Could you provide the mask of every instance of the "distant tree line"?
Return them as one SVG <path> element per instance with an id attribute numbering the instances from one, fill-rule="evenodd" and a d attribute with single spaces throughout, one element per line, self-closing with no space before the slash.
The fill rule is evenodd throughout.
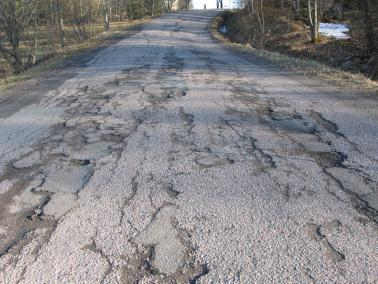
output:
<path id="1" fill-rule="evenodd" d="M 0 52 L 13 69 L 15 73 L 20 73 L 36 63 L 36 56 L 39 46 L 38 41 L 42 33 L 44 36 L 44 44 L 50 45 L 50 50 L 49 54 L 53 54 L 55 49 L 59 46 L 63 48 L 66 46 L 68 36 L 78 41 L 86 40 L 93 35 L 94 26 L 102 25 L 105 31 L 109 30 L 111 22 L 129 21 L 141 18 L 147 16 L 152 16 L 171 11 L 174 5 L 175 0 L 0 0 Z M 179 0 L 178 8 L 187 8 L 189 1 L 185 0 Z"/>

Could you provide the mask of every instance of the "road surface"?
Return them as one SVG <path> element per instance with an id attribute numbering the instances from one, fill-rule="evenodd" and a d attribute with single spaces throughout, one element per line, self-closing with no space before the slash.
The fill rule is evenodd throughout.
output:
<path id="1" fill-rule="evenodd" d="M 173 13 L 153 20 L 136 33 L 101 51 L 89 62 L 56 72 L 17 95 L 3 99 L 0 105 L 0 283 L 164 283 L 341 282 L 377 283 L 378 279 L 378 237 L 377 222 L 378 195 L 378 101 L 376 97 L 349 93 L 316 80 L 289 73 L 256 58 L 245 58 L 211 39 L 208 26 L 216 11 Z"/>

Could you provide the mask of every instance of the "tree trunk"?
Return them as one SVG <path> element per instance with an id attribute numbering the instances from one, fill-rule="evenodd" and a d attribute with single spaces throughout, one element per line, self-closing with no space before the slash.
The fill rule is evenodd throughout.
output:
<path id="1" fill-rule="evenodd" d="M 375 52 L 376 51 L 375 40 L 372 17 L 371 10 L 371 5 L 370 0 L 363 0 L 364 8 L 365 28 L 367 43 L 368 53 L 371 54 Z"/>
<path id="2" fill-rule="evenodd" d="M 14 61 L 12 63 L 13 68 L 16 74 L 22 73 L 26 69 L 25 66 L 24 61 L 23 63 L 22 57 L 18 50 L 14 52 L 14 57 L 13 55 Z"/>
<path id="3" fill-rule="evenodd" d="M 37 11 L 35 11 L 34 13 L 34 17 L 33 34 L 33 43 L 32 52 L 30 54 L 30 58 L 29 63 L 30 65 L 34 65 L 36 62 L 37 43 Z"/>
<path id="4" fill-rule="evenodd" d="M 308 1 L 308 11 L 310 24 L 311 38 L 311 42 L 316 43 L 318 40 L 318 31 L 319 27 L 318 18 L 318 5 L 317 0 L 314 0 L 314 7 L 312 10 L 311 3 L 313 1 L 309 0 Z"/>
<path id="5" fill-rule="evenodd" d="M 66 45 L 66 42 L 64 26 L 64 21 L 62 17 L 61 16 L 59 20 L 59 24 L 60 38 L 61 46 L 63 49 Z"/>
<path id="6" fill-rule="evenodd" d="M 66 45 L 65 31 L 64 26 L 64 21 L 63 16 L 64 10 L 63 3 L 61 0 L 56 2 L 55 11 L 57 21 L 56 22 L 58 25 L 59 30 L 60 42 L 61 48 L 64 48 Z"/>
<path id="7" fill-rule="evenodd" d="M 318 0 L 314 0 L 314 29 L 315 31 L 314 42 L 317 42 L 318 40 L 319 25 L 318 18 Z"/>
<path id="8" fill-rule="evenodd" d="M 109 31 L 110 29 L 109 16 L 107 10 L 105 12 L 104 23 L 104 27 L 106 31 Z"/>

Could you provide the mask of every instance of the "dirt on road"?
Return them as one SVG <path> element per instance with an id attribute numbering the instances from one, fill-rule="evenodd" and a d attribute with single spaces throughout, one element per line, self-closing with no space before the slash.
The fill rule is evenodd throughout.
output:
<path id="1" fill-rule="evenodd" d="M 2 98 L 0 109 L 0 283 L 165 283 L 362 282 L 373 283 L 378 281 L 378 98 L 342 90 L 319 81 L 286 72 L 259 59 L 242 57 L 212 40 L 208 27 L 216 11 L 195 11 L 169 14 L 153 20 L 136 33 L 101 51 L 90 60 L 59 71 L 32 87 L 26 84 L 21 93 Z"/>

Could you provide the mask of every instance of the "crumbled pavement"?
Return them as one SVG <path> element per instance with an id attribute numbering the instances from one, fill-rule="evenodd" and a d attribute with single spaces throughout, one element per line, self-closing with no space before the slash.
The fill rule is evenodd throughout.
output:
<path id="1" fill-rule="evenodd" d="M 208 283 L 311 282 L 374 283 L 378 281 L 377 195 L 378 191 L 378 102 L 377 98 L 339 89 L 319 81 L 286 72 L 261 60 L 243 57 L 212 40 L 208 26 L 216 11 L 194 11 L 168 14 L 145 24 L 142 30 L 101 51 L 92 61 L 76 66 L 58 87 L 43 85 L 44 93 L 27 106 L 11 106 L 15 111 L 0 118 L 0 283 Z M 2 108 L 8 109 L 4 99 Z"/>

